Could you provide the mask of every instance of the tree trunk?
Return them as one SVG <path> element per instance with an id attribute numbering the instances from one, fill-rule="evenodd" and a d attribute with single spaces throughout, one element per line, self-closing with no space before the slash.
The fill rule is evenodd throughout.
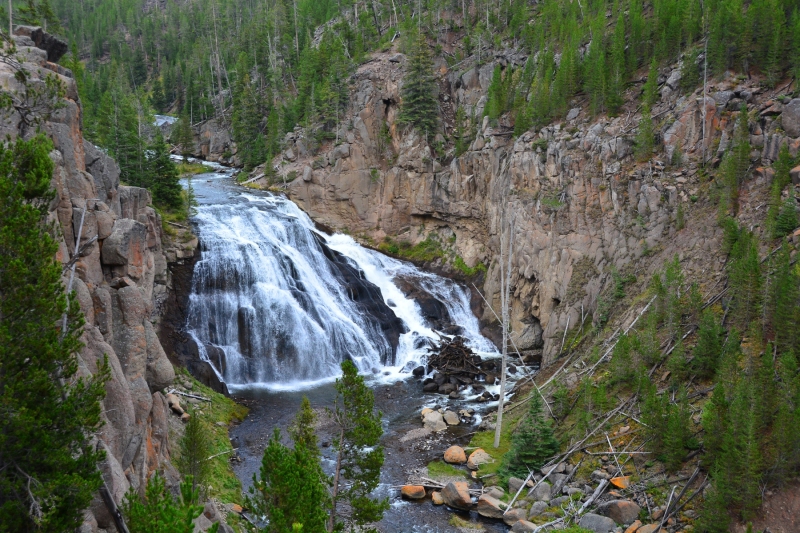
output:
<path id="1" fill-rule="evenodd" d="M 336 512 L 336 508 L 341 470 L 342 452 L 342 448 L 344 440 L 344 427 L 342 427 L 340 431 L 339 448 L 338 448 L 336 468 L 332 482 L 333 485 L 331 501 L 331 509 L 328 528 L 329 533 L 334 531 Z"/>

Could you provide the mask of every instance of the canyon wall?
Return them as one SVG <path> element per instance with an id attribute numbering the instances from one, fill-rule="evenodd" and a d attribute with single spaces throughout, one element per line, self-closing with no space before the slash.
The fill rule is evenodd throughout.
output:
<path id="1" fill-rule="evenodd" d="M 499 272 L 500 238 L 513 222 L 512 287 L 512 333 L 519 349 L 548 363 L 558 356 L 566 330 L 592 321 L 614 273 L 646 280 L 669 259 L 678 254 L 687 277 L 711 285 L 721 276 L 720 231 L 716 222 L 717 209 L 709 199 L 709 182 L 699 164 L 702 158 L 715 167 L 733 134 L 731 114 L 745 104 L 756 119 L 751 126 L 752 159 L 757 170 L 744 186 L 741 219 L 745 220 L 768 190 L 770 171 L 762 168 L 776 159 L 779 147 L 786 143 L 795 156 L 800 146 L 800 132 L 793 131 L 792 101 L 785 106 L 760 90 L 756 80 L 727 80 L 686 95 L 679 91 L 680 64 L 660 72 L 660 99 L 652 112 L 664 150 L 643 162 L 634 158 L 634 138 L 640 118 L 637 98 L 644 80 L 634 83 L 625 95 L 627 103 L 617 117 L 591 116 L 580 98 L 564 119 L 514 138 L 511 126 L 504 117 L 492 126 L 487 118 L 477 119 L 477 132 L 467 151 L 455 157 L 453 149 L 434 151 L 431 146 L 447 146 L 441 133 L 428 141 L 396 124 L 406 57 L 393 53 L 376 53 L 352 76 L 350 106 L 335 141 L 318 147 L 298 129 L 287 135 L 285 151 L 272 163 L 281 178 L 291 182 L 286 193 L 319 223 L 348 232 L 368 245 L 388 238 L 413 244 L 432 237 L 443 244 L 451 261 L 458 255 L 470 267 L 483 263 L 488 267 L 481 289 L 499 315 Z M 448 134 L 454 132 L 453 115 L 460 105 L 470 115 L 481 117 L 495 64 L 505 69 L 522 66 L 526 58 L 507 50 L 483 66 L 456 70 L 438 61 L 440 111 Z M 491 309 L 483 310 L 486 324 L 495 321 Z"/>
<path id="2" fill-rule="evenodd" d="M 142 491 L 150 474 L 156 470 L 165 473 L 168 483 L 175 484 L 179 477 L 170 462 L 169 410 L 163 391 L 175 379 L 174 369 L 156 335 L 157 321 L 171 285 L 167 256 L 176 262 L 192 256 L 198 241 L 190 240 L 165 248 L 161 218 L 151 205 L 151 194 L 145 189 L 121 185 L 119 168 L 112 158 L 83 138 L 81 122 L 81 106 L 72 73 L 57 64 L 53 51 L 36 47 L 42 42 L 40 29 L 17 28 L 17 59 L 28 74 L 28 87 L 41 88 L 48 75 L 60 81 L 66 90 L 56 110 L 40 126 L 55 144 L 51 157 L 55 164 L 53 183 L 56 195 L 50 206 L 50 218 L 60 230 L 58 260 L 65 265 L 64 282 L 67 287 L 72 277 L 69 262 L 74 259 L 72 286 L 87 321 L 81 339 L 84 345 L 79 355 L 80 375 L 90 375 L 107 358 L 111 372 L 103 405 L 103 425 L 96 437 L 96 446 L 106 452 L 106 459 L 100 466 L 106 485 L 118 505 L 130 488 Z M 97 494 L 86 514 L 80 531 L 85 533 L 114 528 L 111 514 Z M 0 63 L 0 86 L 23 101 L 26 93 L 10 63 Z M 3 134 L 28 136 L 35 128 L 24 125 L 18 113 L 7 113 L 0 125 Z"/>

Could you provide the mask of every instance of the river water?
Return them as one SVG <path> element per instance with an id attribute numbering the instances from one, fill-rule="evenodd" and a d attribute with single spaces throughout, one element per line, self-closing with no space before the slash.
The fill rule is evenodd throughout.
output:
<path id="1" fill-rule="evenodd" d="M 391 507 L 377 528 L 385 533 L 455 531 L 447 522 L 453 512 L 425 501 L 407 502 L 399 499 L 396 486 L 405 483 L 408 473 L 436 460 L 450 444 L 467 442 L 481 416 L 476 416 L 473 425 L 458 426 L 428 438 L 407 439 L 408 432 L 421 427 L 420 409 L 448 405 L 451 410 L 471 406 L 469 389 L 460 402 L 424 393 L 410 370 L 424 363 L 427 349 L 439 337 L 434 330 L 445 326 L 467 338 L 470 346 L 486 358 L 498 355 L 493 344 L 481 335 L 479 324 L 471 309 L 471 292 L 452 281 L 363 247 L 345 234 L 328 235 L 318 230 L 306 214 L 284 196 L 242 188 L 231 179 L 232 170 L 208 162 L 210 172 L 190 179 L 198 204 L 192 221 L 200 238 L 201 256 L 194 268 L 186 331 L 197 343 L 201 357 L 210 363 L 235 398 L 251 407 L 250 416 L 230 432 L 241 461 L 234 466 L 246 489 L 259 468 L 263 449 L 275 426 L 284 429 L 292 420 L 304 394 L 318 411 L 332 404 L 335 394 L 333 383 L 345 358 L 353 361 L 375 391 L 376 403 L 383 415 L 386 460 L 379 492 L 391 498 Z M 323 423 L 320 433 L 326 470 L 331 468 L 333 455 Z M 489 531 L 507 531 L 504 525 L 482 520 L 473 513 L 460 516 L 481 523 Z M 425 302 L 407 295 L 425 294 Z"/>

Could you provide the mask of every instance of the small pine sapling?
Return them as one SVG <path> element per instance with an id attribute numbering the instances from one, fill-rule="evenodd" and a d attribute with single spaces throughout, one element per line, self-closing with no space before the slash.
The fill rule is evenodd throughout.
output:
<path id="1" fill-rule="evenodd" d="M 512 436 L 511 449 L 504 455 L 500 473 L 505 477 L 515 476 L 525 478 L 531 470 L 540 468 L 545 462 L 559 451 L 559 444 L 555 437 L 550 421 L 545 419 L 542 400 L 539 394 L 533 394 L 530 401 L 530 405 L 528 414 Z"/>

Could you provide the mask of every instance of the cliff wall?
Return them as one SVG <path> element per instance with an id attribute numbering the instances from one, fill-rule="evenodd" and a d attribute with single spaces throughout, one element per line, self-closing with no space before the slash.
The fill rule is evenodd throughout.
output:
<path id="1" fill-rule="evenodd" d="M 596 318 L 615 271 L 644 281 L 667 260 L 679 255 L 685 273 L 711 285 L 719 278 L 724 259 L 719 255 L 721 234 L 706 175 L 699 165 L 702 158 L 715 167 L 732 136 L 732 114 L 744 103 L 756 119 L 751 126 L 752 159 L 757 170 L 743 188 L 741 220 L 757 220 L 754 210 L 766 196 L 771 175 L 767 166 L 776 159 L 780 145 L 787 144 L 794 156 L 800 147 L 793 102 L 783 105 L 758 86 L 758 80 L 727 79 L 689 94 L 680 94 L 680 64 L 660 72 L 660 99 L 652 111 L 663 150 L 641 162 L 632 154 L 640 113 L 637 102 L 644 78 L 625 93 L 627 103 L 618 117 L 589 116 L 587 103 L 578 98 L 565 119 L 514 138 L 507 117 L 492 126 L 487 118 L 479 119 L 476 135 L 466 152 L 456 157 L 441 134 L 429 142 L 396 124 L 406 57 L 399 53 L 375 53 L 352 77 L 349 110 L 336 137 L 340 140 L 317 148 L 299 129 L 287 136 L 287 149 L 271 164 L 289 182 L 287 194 L 320 223 L 348 232 L 367 243 L 377 243 L 388 237 L 413 244 L 432 237 L 444 245 L 451 260 L 458 255 L 470 267 L 483 263 L 488 267 L 481 289 L 498 312 L 500 235 L 514 221 L 512 326 L 517 346 L 535 358 L 542 354 L 545 364 L 557 356 L 566 330 Z M 494 67 L 522 66 L 526 58 L 506 50 L 485 65 L 450 69 L 439 60 L 439 102 L 446 132 L 454 132 L 453 116 L 459 105 L 470 115 L 481 117 Z M 482 317 L 487 324 L 496 320 L 488 308 Z"/>
<path id="2" fill-rule="evenodd" d="M 81 107 L 72 73 L 53 62 L 59 58 L 34 44 L 37 30 L 20 28 L 16 40 L 18 66 L 28 74 L 28 87 L 41 88 L 48 75 L 60 81 L 66 90 L 57 110 L 40 126 L 55 144 L 51 157 L 56 164 L 52 183 L 57 194 L 50 207 L 50 217 L 60 228 L 60 247 L 57 258 L 65 265 L 64 282 L 68 287 L 71 274 L 68 264 L 75 257 L 72 287 L 86 319 L 79 359 L 81 376 L 93 373 L 106 356 L 111 367 L 111 379 L 106 386 L 106 397 L 103 403 L 103 424 L 95 444 L 106 452 L 106 459 L 100 466 L 107 487 L 118 505 L 129 489 L 143 490 L 149 475 L 156 470 L 164 472 L 169 483 L 175 483 L 179 477 L 170 462 L 169 409 L 163 391 L 175 378 L 174 370 L 156 335 L 157 321 L 171 285 L 167 256 L 176 261 L 192 256 L 197 241 L 165 247 L 161 219 L 152 206 L 152 198 L 147 190 L 120 184 L 118 167 L 115 161 L 82 137 Z M 112 517 L 98 494 L 85 515 L 85 522 L 80 530 L 85 533 L 114 528 Z M 0 87 L 24 100 L 25 88 L 18 80 L 15 69 L 8 63 L 0 63 Z M 33 129 L 25 124 L 17 113 L 8 113 L 0 124 L 5 135 L 29 135 Z"/>

